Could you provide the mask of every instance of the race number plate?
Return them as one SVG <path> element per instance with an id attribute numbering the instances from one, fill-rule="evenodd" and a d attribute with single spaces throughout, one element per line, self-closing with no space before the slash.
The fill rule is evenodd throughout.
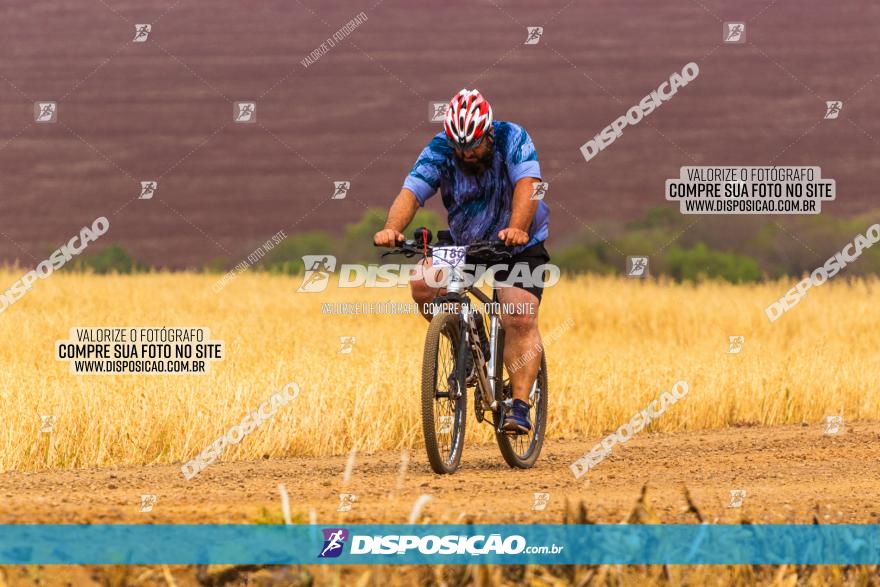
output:
<path id="1" fill-rule="evenodd" d="M 432 254 L 433 259 L 432 264 L 435 267 L 456 267 L 463 263 L 466 255 L 466 247 L 462 246 L 445 246 L 443 247 L 434 247 Z"/>

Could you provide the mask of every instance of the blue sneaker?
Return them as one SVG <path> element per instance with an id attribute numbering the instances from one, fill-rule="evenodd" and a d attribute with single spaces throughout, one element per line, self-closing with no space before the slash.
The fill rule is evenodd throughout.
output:
<path id="1" fill-rule="evenodd" d="M 518 399 L 514 399 L 512 407 L 508 413 L 503 424 L 503 430 L 519 434 L 528 434 L 532 428 L 529 415 L 531 406 L 527 403 Z"/>

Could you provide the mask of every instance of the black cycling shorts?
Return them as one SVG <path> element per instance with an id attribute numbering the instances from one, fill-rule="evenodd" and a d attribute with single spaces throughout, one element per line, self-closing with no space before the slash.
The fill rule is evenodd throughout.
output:
<path id="1" fill-rule="evenodd" d="M 515 276 L 524 274 L 533 275 L 535 268 L 551 261 L 543 241 L 524 249 L 508 260 L 501 260 L 490 263 L 485 259 L 480 259 L 468 257 L 466 263 L 477 265 L 481 264 L 489 266 L 493 264 L 509 265 L 510 269 L 498 271 L 494 273 L 496 281 L 507 281 L 512 269 Z M 536 296 L 540 302 L 543 290 L 541 283 L 518 284 L 516 277 L 510 284 Z M 525 263 L 528 269 L 527 273 L 524 269 L 514 269 L 515 264 Z"/>

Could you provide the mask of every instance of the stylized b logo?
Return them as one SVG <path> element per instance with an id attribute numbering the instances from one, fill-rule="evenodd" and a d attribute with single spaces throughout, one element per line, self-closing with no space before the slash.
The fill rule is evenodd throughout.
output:
<path id="1" fill-rule="evenodd" d="M 434 101 L 429 104 L 429 118 L 430 122 L 443 122 L 446 116 L 448 106 L 448 102 L 442 101 Z"/>
<path id="2" fill-rule="evenodd" d="M 549 502 L 550 497 L 550 493 L 544 493 L 534 492 L 534 502 L 532 506 L 532 510 L 537 511 L 541 511 L 545 510 Z"/>
<path id="3" fill-rule="evenodd" d="M 725 34 L 723 39 L 725 43 L 745 43 L 745 23 L 741 22 L 726 22 L 724 25 Z"/>
<path id="4" fill-rule="evenodd" d="M 628 277 L 643 278 L 647 276 L 648 268 L 648 257 L 639 257 L 631 256 L 627 258 L 626 276 Z"/>
<path id="5" fill-rule="evenodd" d="M 538 44 L 543 33 L 543 27 L 527 27 L 527 38 L 524 44 L 531 45 Z"/>
<path id="6" fill-rule="evenodd" d="M 349 536 L 349 530 L 342 528 L 327 528 L 322 530 L 324 538 L 322 549 L 318 556 L 320 558 L 334 558 L 338 557 L 342 554 L 344 545 Z"/>
<path id="7" fill-rule="evenodd" d="M 154 195 L 156 191 L 158 186 L 157 181 L 141 181 L 141 191 L 138 199 L 151 199 Z"/>
<path id="8" fill-rule="evenodd" d="M 351 354 L 353 350 L 353 347 L 356 341 L 356 337 L 352 336 L 340 336 L 340 348 L 339 352 L 342 354 Z"/>
<path id="9" fill-rule="evenodd" d="M 549 182 L 535 182 L 532 187 L 532 193 L 531 200 L 543 200 L 549 188 Z"/>
<path id="10" fill-rule="evenodd" d="M 338 199 L 345 199 L 348 190 L 350 189 L 351 185 L 350 181 L 334 181 L 334 192 L 331 199 L 337 200 Z"/>
<path id="11" fill-rule="evenodd" d="M 730 501 L 727 507 L 730 508 L 741 508 L 743 504 L 746 497 L 746 490 L 730 490 Z"/>
<path id="12" fill-rule="evenodd" d="M 325 290 L 329 281 L 330 274 L 335 270 L 336 262 L 336 257 L 331 255 L 307 255 L 302 257 L 305 270 L 303 281 L 297 291 L 301 293 L 317 293 Z"/>
<path id="13" fill-rule="evenodd" d="M 837 119 L 842 109 L 842 101 L 826 101 L 826 112 L 824 118 L 827 119 Z"/>
<path id="14" fill-rule="evenodd" d="M 53 102 L 35 102 L 34 109 L 35 121 L 39 123 L 49 123 L 56 122 L 57 118 L 57 103 Z"/>
<path id="15" fill-rule="evenodd" d="M 155 494 L 141 494 L 141 503 L 139 509 L 140 512 L 151 512 L 153 508 L 157 501 L 157 498 Z"/>
<path id="16" fill-rule="evenodd" d="M 40 433 L 52 433 L 57 419 L 55 415 L 40 415 L 41 420 L 41 424 L 39 430 Z"/>
<path id="17" fill-rule="evenodd" d="M 729 343 L 728 354 L 737 354 L 741 352 L 743 348 L 744 342 L 744 336 L 729 336 Z"/>
<path id="18" fill-rule="evenodd" d="M 255 102 L 236 102 L 234 110 L 234 122 L 239 123 L 254 123 L 256 120 L 256 106 Z"/>
<path id="19" fill-rule="evenodd" d="M 838 415 L 832 416 L 826 416 L 825 422 L 824 435 L 829 436 L 835 435 L 839 434 L 843 426 L 843 417 Z"/>
<path id="20" fill-rule="evenodd" d="M 151 31 L 151 24 L 136 24 L 135 27 L 136 30 L 135 35 L 133 42 L 137 42 L 139 43 L 146 42 L 148 38 Z"/>

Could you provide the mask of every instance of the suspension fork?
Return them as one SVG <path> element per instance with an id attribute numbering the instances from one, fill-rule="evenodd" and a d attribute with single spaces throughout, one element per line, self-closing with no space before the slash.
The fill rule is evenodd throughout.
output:
<path id="1" fill-rule="evenodd" d="M 487 361 L 482 354 L 480 338 L 470 305 L 466 300 L 462 300 L 459 305 L 459 311 L 457 317 L 459 346 L 456 355 L 456 385 L 459 393 L 464 393 L 467 378 L 466 367 L 470 353 L 477 378 L 477 393 L 480 393 L 484 403 L 489 404 L 492 397 L 491 386 L 483 366 Z"/>
<path id="2" fill-rule="evenodd" d="M 477 391 L 481 396 L 484 405 L 489 406 L 494 410 L 496 405 L 496 385 L 488 372 L 491 368 L 492 358 L 483 356 L 482 344 L 480 335 L 477 331 L 477 322 L 467 298 L 464 297 L 459 307 L 460 340 L 459 359 L 460 368 L 464 371 L 468 352 L 472 353 L 475 371 L 477 378 Z M 466 289 L 466 281 L 459 266 L 451 267 L 447 288 L 447 294 L 462 294 Z M 460 373 L 460 381 L 464 382 L 467 373 Z M 493 315 L 493 319 L 497 322 L 498 318 Z"/>
<path id="3" fill-rule="evenodd" d="M 457 351 L 455 376 L 457 397 L 465 393 L 466 381 L 467 374 L 465 370 L 468 356 L 470 352 L 471 337 L 468 313 L 469 309 L 465 298 L 459 305 L 458 323 L 458 339 L 459 345 Z M 451 268 L 447 286 L 447 295 L 461 294 L 464 290 L 465 280 L 459 267 L 455 266 Z"/>
<path id="4" fill-rule="evenodd" d="M 457 322 L 458 326 L 458 339 L 459 343 L 457 351 L 456 364 L 456 370 L 455 374 L 457 398 L 465 392 L 465 380 L 467 375 L 466 370 L 467 354 L 470 352 L 468 326 L 464 313 L 462 311 Z"/>
<path id="5" fill-rule="evenodd" d="M 482 340 L 478 328 L 478 323 L 472 312 L 469 304 L 463 304 L 460 318 L 461 322 L 465 325 L 464 329 L 467 335 L 467 342 L 466 346 L 468 351 L 472 353 L 475 374 L 477 378 L 477 393 L 479 393 L 484 405 L 489 406 L 494 399 L 493 396 L 491 378 L 487 375 L 489 359 L 483 355 L 482 344 Z"/>
<path id="6" fill-rule="evenodd" d="M 494 312 L 490 315 L 489 338 L 490 356 L 487 361 L 490 388 L 493 400 L 490 407 L 494 410 L 498 407 L 498 400 L 501 399 L 503 392 L 503 365 L 504 343 L 504 329 L 500 322 L 500 317 Z"/>

